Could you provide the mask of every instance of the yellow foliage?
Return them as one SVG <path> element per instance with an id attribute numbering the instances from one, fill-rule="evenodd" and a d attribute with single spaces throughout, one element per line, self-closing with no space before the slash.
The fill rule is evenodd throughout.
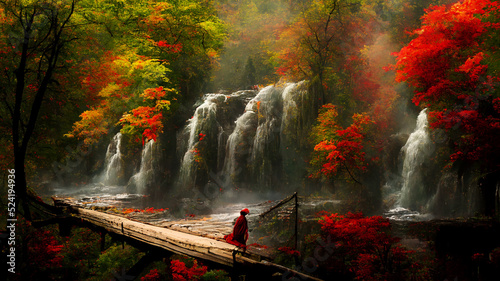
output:
<path id="1" fill-rule="evenodd" d="M 118 90 L 120 89 L 120 86 L 114 83 L 110 83 L 103 89 L 99 92 L 98 96 L 106 98 L 110 97 L 113 94 Z"/>

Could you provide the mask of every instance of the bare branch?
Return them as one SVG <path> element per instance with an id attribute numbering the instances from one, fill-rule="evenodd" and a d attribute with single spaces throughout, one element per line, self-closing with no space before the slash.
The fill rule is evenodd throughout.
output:
<path id="1" fill-rule="evenodd" d="M 351 179 L 357 183 L 361 185 L 361 183 L 357 180 L 356 179 L 351 173 L 349 169 L 345 163 L 346 162 L 342 162 L 343 165 L 347 171 Z"/>

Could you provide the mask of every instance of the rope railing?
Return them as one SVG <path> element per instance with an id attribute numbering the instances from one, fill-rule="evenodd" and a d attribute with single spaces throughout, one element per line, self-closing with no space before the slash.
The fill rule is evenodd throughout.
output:
<path id="1" fill-rule="evenodd" d="M 293 194 L 289 196 L 277 203 L 277 204 L 266 211 L 260 214 L 259 217 L 262 218 L 274 210 L 282 206 L 287 203 L 293 199 L 295 199 L 295 207 L 294 205 L 295 212 L 295 216 L 294 235 L 295 239 L 294 244 L 294 248 L 297 249 L 298 245 L 298 196 L 297 192 L 294 192 Z"/>

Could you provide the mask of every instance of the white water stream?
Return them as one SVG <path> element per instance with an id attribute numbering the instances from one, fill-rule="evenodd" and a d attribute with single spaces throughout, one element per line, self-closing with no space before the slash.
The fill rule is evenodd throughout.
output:
<path id="1" fill-rule="evenodd" d="M 423 109 L 418 115 L 415 129 L 410 135 L 406 143 L 401 149 L 401 153 L 403 158 L 402 179 L 402 186 L 399 193 L 399 197 L 393 209 L 389 210 L 385 215 L 391 219 L 400 220 L 423 220 L 431 218 L 431 214 L 427 214 L 427 206 L 432 197 L 426 192 L 423 177 L 422 168 L 429 159 L 434 147 L 429 135 L 428 128 L 427 109 Z"/>
<path id="2" fill-rule="evenodd" d="M 116 185 L 118 181 L 118 177 L 120 174 L 122 168 L 121 157 L 122 157 L 121 150 L 122 133 L 117 133 L 110 142 L 108 146 L 105 158 L 105 162 L 104 166 L 105 168 L 102 174 L 97 178 L 97 182 L 101 182 L 107 185 Z"/>
<path id="3" fill-rule="evenodd" d="M 141 160 L 141 164 L 139 172 L 132 176 L 129 181 L 129 185 L 134 185 L 137 193 L 141 194 L 145 194 L 148 183 L 152 181 L 152 177 L 154 176 L 154 169 L 153 165 L 154 155 L 154 148 L 156 143 L 154 140 L 150 140 L 144 145 L 142 152 Z"/>

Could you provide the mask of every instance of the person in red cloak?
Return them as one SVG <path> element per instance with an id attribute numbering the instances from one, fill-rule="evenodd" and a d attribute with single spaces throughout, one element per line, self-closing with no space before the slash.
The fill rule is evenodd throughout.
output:
<path id="1" fill-rule="evenodd" d="M 240 211 L 240 217 L 237 219 L 232 233 L 228 235 L 225 235 L 224 238 L 228 243 L 235 245 L 244 249 L 246 249 L 246 242 L 248 239 L 248 226 L 247 221 L 245 215 L 249 214 L 249 210 L 246 208 Z"/>

